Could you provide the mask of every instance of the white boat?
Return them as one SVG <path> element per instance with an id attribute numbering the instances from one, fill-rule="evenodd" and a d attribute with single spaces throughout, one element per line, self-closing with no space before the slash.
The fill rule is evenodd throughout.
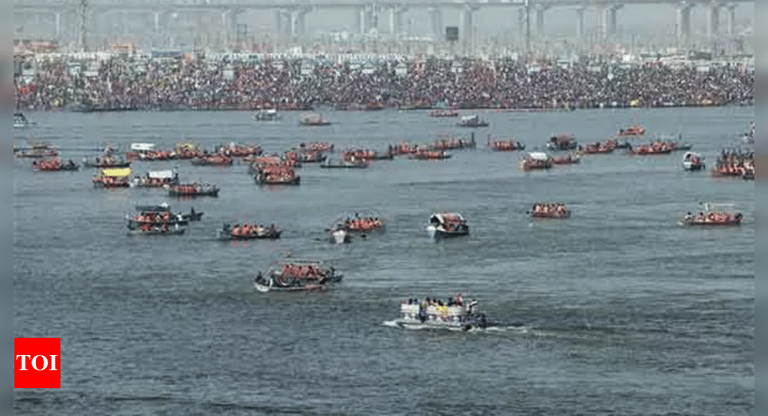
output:
<path id="1" fill-rule="evenodd" d="M 434 213 L 431 217 L 427 229 L 431 238 L 438 238 L 460 236 L 464 236 L 469 234 L 469 228 L 464 218 L 458 213 Z"/>
<path id="2" fill-rule="evenodd" d="M 706 169 L 705 168 L 704 158 L 699 154 L 694 152 L 686 152 L 682 160 L 682 165 L 686 171 L 694 171 Z"/>
<path id="3" fill-rule="evenodd" d="M 429 298 L 421 302 L 416 299 L 408 299 L 400 304 L 400 317 L 392 322 L 399 327 L 411 329 L 442 329 L 466 331 L 475 328 L 486 328 L 488 324 L 485 315 L 475 311 L 478 302 L 474 300 L 465 302 L 459 294 L 445 302 Z"/>
<path id="4" fill-rule="evenodd" d="M 130 147 L 130 150 L 136 152 L 145 152 L 154 151 L 155 145 L 156 144 L 148 143 L 132 143 Z"/>
<path id="5" fill-rule="evenodd" d="M 331 236 L 331 242 L 335 244 L 344 244 L 350 242 L 350 238 L 349 233 L 346 229 L 342 228 L 336 228 L 330 232 Z"/>
<path id="6" fill-rule="evenodd" d="M 262 109 L 253 114 L 253 120 L 258 121 L 275 121 L 281 118 L 280 114 L 278 113 L 276 109 Z"/>
<path id="7" fill-rule="evenodd" d="M 471 115 L 467 116 L 463 116 L 457 124 L 457 126 L 462 127 L 486 127 L 490 124 L 485 121 L 480 119 L 478 115 Z"/>
<path id="8" fill-rule="evenodd" d="M 18 113 L 14 113 L 14 128 L 24 128 L 29 126 L 30 124 L 26 117 L 25 117 L 23 113 L 17 112 Z"/>
<path id="9" fill-rule="evenodd" d="M 178 174 L 171 170 L 165 170 L 161 171 L 150 171 L 143 177 L 135 176 L 131 182 L 131 186 L 138 187 L 164 187 L 180 183 L 179 182 Z"/>

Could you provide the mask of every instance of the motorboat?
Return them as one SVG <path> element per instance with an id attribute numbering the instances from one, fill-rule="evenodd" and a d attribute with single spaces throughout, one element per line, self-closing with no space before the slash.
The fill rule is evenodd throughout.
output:
<path id="1" fill-rule="evenodd" d="M 492 141 L 489 139 L 487 146 L 494 151 L 506 151 L 525 150 L 525 144 L 515 140 L 500 140 Z"/>
<path id="2" fill-rule="evenodd" d="M 572 164 L 576 164 L 580 162 L 580 158 L 579 155 L 569 152 L 568 154 L 560 156 L 555 156 L 551 158 L 553 164 L 557 165 Z"/>
<path id="3" fill-rule="evenodd" d="M 612 153 L 617 147 L 618 142 L 614 139 L 606 141 L 605 143 L 596 142 L 584 145 L 580 150 L 582 153 L 589 154 L 599 154 Z"/>
<path id="4" fill-rule="evenodd" d="M 451 154 L 444 151 L 429 151 L 425 149 L 423 150 L 419 150 L 410 154 L 408 157 L 409 159 L 422 160 L 445 160 L 451 158 L 452 156 Z"/>
<path id="5" fill-rule="evenodd" d="M 132 179 L 131 185 L 135 187 L 162 188 L 163 187 L 175 185 L 179 183 L 179 175 L 172 170 L 164 170 L 162 171 L 150 171 L 144 177 L 137 176 Z"/>
<path id="6" fill-rule="evenodd" d="M 54 159 L 50 160 L 36 160 L 32 162 L 32 166 L 34 171 L 75 171 L 79 170 L 79 165 L 70 160 L 67 162 L 63 162 L 58 159 Z"/>
<path id="7" fill-rule="evenodd" d="M 184 226 L 188 225 L 188 220 L 184 219 L 181 214 L 174 214 L 169 211 L 142 211 L 138 214 L 133 216 L 126 216 L 128 222 L 127 227 L 132 230 L 139 229 L 143 227 L 147 228 L 155 226 L 161 227 L 165 225 L 172 226 Z"/>
<path id="8" fill-rule="evenodd" d="M 546 169 L 550 169 L 553 165 L 553 161 L 550 156 L 543 152 L 531 152 L 525 155 L 524 155 L 521 161 L 521 167 L 524 171 Z"/>
<path id="9" fill-rule="evenodd" d="M 537 202 L 532 205 L 531 210 L 527 212 L 531 218 L 555 218 L 559 219 L 564 218 L 569 218 L 571 214 L 566 205 L 562 203 L 547 203 Z"/>
<path id="10" fill-rule="evenodd" d="M 334 224 L 334 228 L 342 228 L 353 233 L 368 233 L 376 231 L 383 231 L 386 227 L 387 221 L 376 212 L 367 210 L 360 210 L 358 211 L 351 211 L 346 213 L 336 220 Z"/>
<path id="11" fill-rule="evenodd" d="M 261 292 L 280 291 L 302 291 L 323 290 L 330 284 L 340 282 L 343 276 L 332 267 L 327 266 L 324 262 L 315 260 L 289 259 L 281 259 L 264 274 L 259 272 L 254 280 L 254 285 L 257 290 Z"/>
<path id="12" fill-rule="evenodd" d="M 616 135 L 622 137 L 631 136 L 642 136 L 646 134 L 646 129 L 636 124 L 623 129 L 619 129 Z"/>
<path id="13" fill-rule="evenodd" d="M 463 295 L 459 294 L 445 301 L 429 298 L 422 301 L 413 298 L 405 300 L 400 303 L 400 317 L 392 322 L 400 328 L 415 329 L 438 329 L 464 331 L 475 329 L 483 329 L 489 326 L 485 314 L 476 312 L 478 302 L 476 300 L 464 301 Z"/>
<path id="14" fill-rule="evenodd" d="M 220 189 L 217 185 L 211 184 L 201 184 L 194 183 L 190 184 L 178 184 L 170 186 L 169 192 L 169 196 L 176 197 L 190 197 L 205 196 L 218 197 L 218 193 Z"/>
<path id="15" fill-rule="evenodd" d="M 633 147 L 632 146 L 628 147 L 626 153 L 629 155 L 657 155 L 668 154 L 673 151 L 673 147 L 668 144 L 664 142 L 656 142 L 646 145 L 641 145 Z"/>
<path id="16" fill-rule="evenodd" d="M 83 158 L 83 166 L 87 168 L 126 168 L 131 165 L 131 161 L 124 160 L 113 156 L 108 156 L 104 155 L 106 156 L 97 157 L 94 159 Z"/>
<path id="17" fill-rule="evenodd" d="M 551 151 L 575 150 L 578 146 L 577 142 L 572 135 L 563 133 L 550 137 L 549 141 L 546 144 L 546 148 Z"/>
<path id="18" fill-rule="evenodd" d="M 192 165 L 199 166 L 229 166 L 233 165 L 233 159 L 223 154 L 215 154 L 213 155 L 203 155 L 191 161 Z"/>
<path id="19" fill-rule="evenodd" d="M 134 229 L 128 231 L 128 236 L 146 236 L 169 235 L 179 235 L 184 234 L 186 229 L 178 226 L 178 224 L 172 227 L 167 224 L 160 226 L 147 226 Z"/>
<path id="20" fill-rule="evenodd" d="M 327 119 L 323 118 L 321 114 L 317 113 L 306 114 L 301 116 L 299 122 L 300 126 L 327 126 L 333 124 Z"/>
<path id="21" fill-rule="evenodd" d="M 275 121 L 281 119 L 281 115 L 277 111 L 276 109 L 261 109 L 254 113 L 252 117 L 254 121 Z"/>
<path id="22" fill-rule="evenodd" d="M 469 228 L 464 218 L 458 213 L 449 213 L 434 213 L 430 218 L 427 228 L 430 237 L 435 238 L 453 237 L 460 236 L 465 236 L 469 234 Z"/>
<path id="23" fill-rule="evenodd" d="M 454 137 L 437 139 L 427 146 L 431 150 L 443 151 L 447 150 L 476 149 L 476 142 L 474 137 L 474 133 L 472 133 L 470 140 Z"/>
<path id="24" fill-rule="evenodd" d="M 295 170 L 289 167 L 281 166 L 267 166 L 265 167 L 258 167 L 255 176 L 254 174 L 254 179 L 257 184 L 264 185 L 300 185 L 300 176 L 296 174 Z"/>
<path id="25" fill-rule="evenodd" d="M 448 118 L 457 117 L 459 116 L 459 112 L 455 110 L 437 109 L 432 111 L 429 114 L 430 117 L 439 118 Z"/>
<path id="26" fill-rule="evenodd" d="M 485 127 L 490 126 L 488 122 L 480 119 L 478 115 L 471 115 L 467 116 L 463 116 L 457 124 L 458 127 L 465 127 L 472 128 Z"/>
<path id="27" fill-rule="evenodd" d="M 366 161 L 383 160 L 393 160 L 394 154 L 390 152 L 380 154 L 375 151 L 367 149 L 348 149 L 341 151 L 341 160 L 362 160 Z"/>
<path id="28" fill-rule="evenodd" d="M 233 225 L 228 223 L 224 223 L 221 229 L 217 230 L 217 239 L 222 240 L 242 240 L 265 239 L 279 239 L 282 232 L 281 229 L 273 224 L 269 227 L 256 224 L 237 224 Z"/>
<path id="29" fill-rule="evenodd" d="M 739 226 L 744 214 L 738 212 L 729 212 L 725 210 L 734 204 L 726 204 L 704 203 L 703 210 L 695 215 L 689 211 L 683 219 L 678 221 L 678 225 L 683 226 Z"/>
<path id="30" fill-rule="evenodd" d="M 329 159 L 319 165 L 322 168 L 368 168 L 369 164 L 366 160 L 352 158 L 348 160 L 341 160 L 337 162 L 331 162 Z"/>
<path id="31" fill-rule="evenodd" d="M 700 154 L 688 151 L 690 152 L 686 152 L 682 160 L 682 164 L 685 171 L 696 171 L 705 169 L 704 158 Z"/>

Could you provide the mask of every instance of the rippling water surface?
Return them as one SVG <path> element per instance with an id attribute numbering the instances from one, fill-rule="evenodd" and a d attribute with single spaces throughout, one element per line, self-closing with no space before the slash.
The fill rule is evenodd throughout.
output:
<path id="1" fill-rule="evenodd" d="M 61 337 L 62 346 L 62 389 L 16 392 L 16 414 L 387 414 L 427 414 L 752 415 L 754 386 L 754 182 L 717 179 L 681 170 L 681 152 L 663 156 L 585 155 L 581 164 L 528 173 L 518 170 L 519 153 L 493 153 L 484 148 L 486 135 L 518 138 L 532 149 L 557 132 L 573 132 L 581 143 L 602 140 L 633 122 L 643 123 L 650 133 L 682 133 L 713 166 L 719 149 L 740 146 L 739 136 L 754 118 L 752 107 L 522 114 L 486 112 L 492 128 L 476 130 L 478 150 L 456 151 L 448 162 L 378 161 L 368 170 L 324 170 L 305 164 L 301 186 L 285 188 L 256 187 L 244 164 L 225 168 L 191 166 L 188 161 L 133 163 L 135 173 L 177 167 L 182 178 L 220 184 L 220 197 L 177 202 L 156 189 L 93 189 L 90 179 L 95 171 L 33 173 L 30 160 L 15 160 L 15 337 Z M 51 142 L 65 148 L 152 141 L 164 149 L 186 139 L 208 145 L 228 141 L 256 141 L 268 152 L 281 151 L 305 141 L 330 141 L 339 148 L 361 146 L 382 150 L 397 141 L 429 142 L 438 134 L 470 134 L 454 127 L 455 119 L 430 119 L 425 112 L 325 113 L 335 124 L 324 128 L 299 128 L 297 113 L 286 113 L 279 123 L 256 123 L 245 112 L 192 112 L 92 114 L 28 113 L 38 125 L 16 135 Z M 509 324 L 492 331 L 463 333 L 403 330 L 384 324 L 398 316 L 398 302 L 406 297 L 447 296 L 466 290 L 489 316 Z M 342 283 L 325 293 L 261 294 L 252 287 L 253 276 L 288 250 L 296 256 L 324 259 L 346 274 Z M 184 236 L 128 238 L 124 218 L 136 204 L 164 202 L 179 210 L 205 211 L 203 221 L 192 224 Z M 323 229 L 349 209 L 376 209 L 390 221 L 386 232 L 342 247 L 329 244 Z M 675 226 L 675 219 L 698 208 L 699 201 L 732 202 L 745 218 L 739 228 L 688 229 Z M 235 218 L 278 224 L 285 230 L 279 241 L 225 243 L 214 240 L 216 227 Z M 427 217 L 435 210 L 461 211 L 471 225 L 470 237 L 435 243 L 427 238 Z M 566 221 L 529 221 L 524 213 L 533 201 L 567 202 L 574 214 Z M 63 156 L 80 160 L 84 151 L 68 151 Z"/>

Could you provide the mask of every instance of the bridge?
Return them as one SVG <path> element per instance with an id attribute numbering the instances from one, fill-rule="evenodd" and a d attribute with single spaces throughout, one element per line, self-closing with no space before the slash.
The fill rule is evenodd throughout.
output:
<path id="1" fill-rule="evenodd" d="M 86 16 L 82 16 L 79 7 L 82 0 L 14 0 L 14 22 L 21 22 L 35 15 L 37 24 L 41 24 L 39 16 L 44 15 L 52 19 L 54 38 L 61 39 L 65 24 L 73 25 L 85 19 L 91 23 L 112 13 L 140 14 L 150 18 L 149 24 L 155 34 L 161 33 L 171 25 L 168 17 L 172 14 L 219 14 L 221 20 L 218 29 L 220 37 L 230 43 L 236 38 L 239 31 L 238 16 L 246 12 L 274 12 L 275 36 L 296 40 L 305 35 L 306 19 L 315 11 L 341 9 L 353 11 L 355 33 L 366 36 L 373 29 L 379 30 L 381 19 L 386 22 L 384 32 L 394 39 L 407 36 L 403 27 L 403 16 L 411 10 L 427 8 L 429 15 L 429 32 L 433 40 L 442 40 L 445 35 L 441 10 L 452 8 L 460 11 L 460 41 L 465 50 L 473 50 L 474 15 L 478 10 L 488 8 L 518 9 L 518 26 L 521 36 L 541 38 L 545 36 L 545 13 L 552 8 L 569 8 L 575 11 L 577 39 L 583 39 L 585 35 L 584 14 L 587 9 L 594 8 L 598 15 L 597 30 L 599 39 L 608 40 L 616 35 L 619 11 L 626 5 L 668 5 L 674 8 L 677 16 L 676 27 L 678 45 L 689 44 L 691 37 L 691 11 L 695 6 L 708 9 L 707 36 L 712 39 L 719 34 L 735 35 L 735 11 L 739 4 L 754 4 L 754 0 L 87 0 Z M 725 30 L 721 27 L 721 14 L 726 11 Z M 84 35 L 80 42 L 85 43 Z"/>

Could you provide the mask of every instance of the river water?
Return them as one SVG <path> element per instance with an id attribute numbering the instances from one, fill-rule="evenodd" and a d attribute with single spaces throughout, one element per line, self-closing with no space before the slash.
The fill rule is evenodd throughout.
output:
<path id="1" fill-rule="evenodd" d="M 478 150 L 455 151 L 449 161 L 427 162 L 402 159 L 376 162 L 367 170 L 323 170 L 312 164 L 300 168 L 301 186 L 284 188 L 258 187 L 243 164 L 225 168 L 191 166 L 189 161 L 133 163 L 135 173 L 177 167 L 181 178 L 220 184 L 220 197 L 181 201 L 169 199 L 156 189 L 93 189 L 92 172 L 32 172 L 30 159 L 14 161 L 15 337 L 61 337 L 62 388 L 58 390 L 16 390 L 15 411 L 21 415 L 60 414 L 278 414 L 401 415 L 428 414 L 751 415 L 754 410 L 754 182 L 683 172 L 680 152 L 664 156 L 586 155 L 580 164 L 527 173 L 518 168 L 519 153 L 494 153 L 484 147 L 486 135 L 518 138 L 531 150 L 556 132 L 572 132 L 581 143 L 601 140 L 637 121 L 655 133 L 681 133 L 713 166 L 720 149 L 740 146 L 740 136 L 754 118 L 754 108 L 729 108 L 533 113 L 479 112 L 492 126 L 477 130 Z M 207 145 L 228 141 L 258 142 L 267 152 L 281 151 L 305 141 L 329 141 L 339 149 L 357 145 L 381 150 L 398 141 L 430 142 L 439 134 L 470 134 L 453 126 L 456 119 L 432 119 L 424 112 L 325 112 L 334 123 L 331 127 L 298 127 L 298 114 L 287 112 L 279 123 L 256 123 L 244 112 L 192 112 L 91 114 L 29 113 L 37 125 L 15 135 L 21 145 L 25 136 L 76 149 L 110 143 L 154 142 L 164 149 L 188 140 Z M 447 297 L 464 290 L 489 317 L 505 323 L 499 329 L 456 333 L 398 329 L 386 324 L 398 316 L 398 302 L 409 297 Z M 258 293 L 252 286 L 254 275 L 289 250 L 296 257 L 324 259 L 346 275 L 332 290 L 318 293 Z M 128 238 L 124 217 L 138 204 L 168 201 L 176 211 L 205 211 L 202 222 L 192 223 L 184 236 Z M 375 209 L 390 221 L 386 232 L 342 246 L 330 245 L 324 231 L 340 214 L 353 209 Z M 733 203 L 745 216 L 740 228 L 683 229 L 674 222 L 688 211 L 697 211 L 701 201 Z M 282 239 L 231 244 L 214 240 L 221 222 L 245 219 L 282 226 Z M 437 242 L 429 240 L 425 226 L 432 211 L 461 211 L 471 227 L 470 237 Z M 534 201 L 566 202 L 574 213 L 568 221 L 530 221 L 524 213 Z M 80 161 L 85 152 L 72 150 L 62 156 Z"/>

